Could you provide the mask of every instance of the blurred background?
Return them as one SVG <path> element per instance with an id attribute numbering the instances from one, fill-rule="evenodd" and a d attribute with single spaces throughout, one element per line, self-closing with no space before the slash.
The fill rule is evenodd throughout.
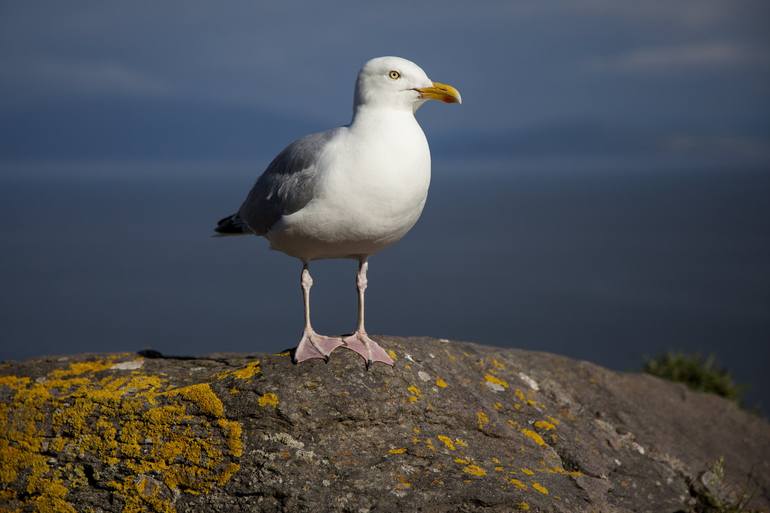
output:
<path id="1" fill-rule="evenodd" d="M 270 159 L 292 139 L 350 121 L 354 80 L 361 63 L 377 55 L 398 55 L 416 61 L 435 80 L 453 84 L 463 93 L 463 106 L 427 105 L 417 114 L 432 146 L 433 183 L 423 218 L 402 242 L 370 260 L 367 321 L 370 333 L 433 336 L 560 353 L 626 371 L 639 370 L 645 358 L 669 349 L 713 355 L 746 385 L 748 406 L 770 407 L 770 6 L 765 0 L 685 0 L 667 3 L 612 0 L 468 3 L 426 0 L 371 4 L 359 2 L 1 2 L 0 11 L 0 359 L 20 359 L 43 354 L 154 349 L 177 355 L 219 351 L 277 351 L 296 345 L 303 325 L 298 264 L 255 237 L 210 238 L 216 220 L 235 211 Z M 330 334 L 352 331 L 356 314 L 353 261 L 327 261 L 314 264 L 313 315 L 317 331 Z"/>

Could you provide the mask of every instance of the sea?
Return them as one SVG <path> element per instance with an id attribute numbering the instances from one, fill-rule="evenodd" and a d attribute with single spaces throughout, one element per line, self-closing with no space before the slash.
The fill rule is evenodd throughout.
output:
<path id="1" fill-rule="evenodd" d="M 430 194 L 421 220 L 402 241 L 370 259 L 366 326 L 371 334 L 430 336 L 563 354 L 626 372 L 638 372 L 646 359 L 670 350 L 714 356 L 746 388 L 745 405 L 766 414 L 770 404 L 770 170 L 713 166 L 695 169 L 672 166 L 649 169 L 620 162 L 605 166 L 532 165 L 515 161 L 470 161 L 434 162 Z M 260 162 L 50 162 L 0 163 L 0 360 L 16 360 L 51 354 L 128 351 L 150 348 L 169 354 L 196 355 L 222 351 L 276 352 L 296 345 L 303 323 L 298 261 L 272 250 L 258 237 L 211 237 L 216 220 L 235 211 L 261 169 Z M 356 322 L 355 262 L 342 260 L 313 262 L 312 317 L 316 331 L 328 334 L 351 332 Z"/>

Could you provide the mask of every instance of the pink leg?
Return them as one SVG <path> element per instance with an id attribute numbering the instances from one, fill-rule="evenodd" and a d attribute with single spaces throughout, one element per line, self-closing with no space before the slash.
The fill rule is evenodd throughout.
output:
<path id="1" fill-rule="evenodd" d="M 381 346 L 367 335 L 364 324 L 365 298 L 365 290 L 368 284 L 367 275 L 368 263 L 366 258 L 361 258 L 357 278 L 358 302 L 358 324 L 355 333 L 350 336 L 343 338 L 345 347 L 359 354 L 365 360 L 367 369 L 375 362 L 381 362 L 393 366 L 394 362 Z"/>
<path id="2" fill-rule="evenodd" d="M 324 358 L 327 362 L 332 351 L 343 344 L 343 340 L 339 337 L 329 337 L 316 334 L 312 327 L 310 320 L 310 289 L 314 283 L 306 265 L 304 265 L 301 277 L 301 285 L 303 292 L 305 319 L 305 325 L 302 338 L 294 353 L 294 360 L 296 364 L 314 358 Z"/>

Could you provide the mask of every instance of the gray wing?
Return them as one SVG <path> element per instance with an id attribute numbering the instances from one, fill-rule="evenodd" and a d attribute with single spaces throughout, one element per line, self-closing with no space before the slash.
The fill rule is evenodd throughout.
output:
<path id="1" fill-rule="evenodd" d="M 237 215 L 256 235 L 265 235 L 282 216 L 296 212 L 304 207 L 313 197 L 318 177 L 317 163 L 324 148 L 331 138 L 340 130 L 335 129 L 306 136 L 294 142 L 284 149 L 270 164 L 259 178 L 241 207 Z"/>

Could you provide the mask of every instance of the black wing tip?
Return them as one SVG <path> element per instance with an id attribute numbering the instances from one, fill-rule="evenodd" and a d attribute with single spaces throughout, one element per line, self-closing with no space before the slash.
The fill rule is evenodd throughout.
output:
<path id="1" fill-rule="evenodd" d="M 251 231 L 244 221 L 240 217 L 237 213 L 226 217 L 218 221 L 217 225 L 214 229 L 217 234 L 226 235 L 239 235 L 252 233 Z"/>

